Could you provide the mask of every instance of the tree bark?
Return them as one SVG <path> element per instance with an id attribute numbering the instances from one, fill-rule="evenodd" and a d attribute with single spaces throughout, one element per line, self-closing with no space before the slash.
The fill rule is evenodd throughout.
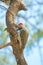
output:
<path id="1" fill-rule="evenodd" d="M 18 65 L 27 65 L 27 64 L 23 55 L 22 53 L 21 55 L 17 54 L 17 55 L 14 54 L 16 58 L 17 64 Z M 18 55 L 18 57 L 16 56 Z"/>
<path id="2" fill-rule="evenodd" d="M 23 53 L 20 52 L 20 49 L 14 49 L 13 52 L 14 56 L 15 55 L 17 63 L 17 65 L 27 65 L 26 61 L 24 57 Z"/>

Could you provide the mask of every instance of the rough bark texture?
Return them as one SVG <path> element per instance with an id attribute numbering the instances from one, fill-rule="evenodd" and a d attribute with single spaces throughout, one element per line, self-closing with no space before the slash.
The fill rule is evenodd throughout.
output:
<path id="1" fill-rule="evenodd" d="M 14 20 L 17 15 L 18 11 L 21 10 L 26 10 L 26 9 L 22 3 L 21 4 L 21 0 L 10 0 L 10 5 L 6 14 L 6 20 L 7 30 L 9 33 L 9 34 L 11 41 L 10 43 L 2 47 L 0 47 L 0 49 L 7 46 L 11 45 L 13 49 L 13 54 L 15 55 L 17 63 L 17 65 L 27 65 L 27 64 L 23 55 L 23 51 L 26 44 L 27 39 L 28 37 L 28 33 L 26 29 L 21 30 L 20 32 L 20 36 L 21 40 L 20 40 L 18 40 L 18 36 L 17 32 L 16 28 L 17 30 L 18 24 L 17 26 L 14 22 L 16 21 Z M 21 41 L 21 45 L 20 47 L 20 42 Z"/>

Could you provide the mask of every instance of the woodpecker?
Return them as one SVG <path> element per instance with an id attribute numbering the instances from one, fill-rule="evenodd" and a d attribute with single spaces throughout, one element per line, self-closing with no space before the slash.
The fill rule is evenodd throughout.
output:
<path id="1" fill-rule="evenodd" d="M 24 48 L 28 38 L 28 32 L 24 24 L 23 23 L 19 23 L 18 26 L 19 27 L 18 30 L 18 39 L 20 43 L 21 47 L 22 45 L 21 50 Z"/>

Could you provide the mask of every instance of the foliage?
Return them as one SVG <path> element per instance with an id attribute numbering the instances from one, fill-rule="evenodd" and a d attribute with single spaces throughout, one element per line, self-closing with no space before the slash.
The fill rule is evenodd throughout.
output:
<path id="1" fill-rule="evenodd" d="M 34 32 L 34 34 L 32 36 L 31 40 L 28 41 L 28 45 L 30 48 L 33 44 L 34 45 L 35 42 L 39 39 L 43 37 L 43 30 L 39 30 L 38 32 Z"/>
<path id="2" fill-rule="evenodd" d="M 2 45 L 6 44 L 6 43 L 8 36 L 8 32 L 6 30 L 5 32 L 3 26 L 0 22 L 0 41 L 1 39 L 0 45 Z"/>

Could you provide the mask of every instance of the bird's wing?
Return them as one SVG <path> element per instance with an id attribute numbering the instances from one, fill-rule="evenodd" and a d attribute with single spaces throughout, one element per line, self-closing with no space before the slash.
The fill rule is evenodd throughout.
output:
<path id="1" fill-rule="evenodd" d="M 21 40 L 22 48 L 24 48 L 28 38 L 28 34 L 27 30 L 23 29 L 24 30 L 21 30 L 20 34 Z"/>

